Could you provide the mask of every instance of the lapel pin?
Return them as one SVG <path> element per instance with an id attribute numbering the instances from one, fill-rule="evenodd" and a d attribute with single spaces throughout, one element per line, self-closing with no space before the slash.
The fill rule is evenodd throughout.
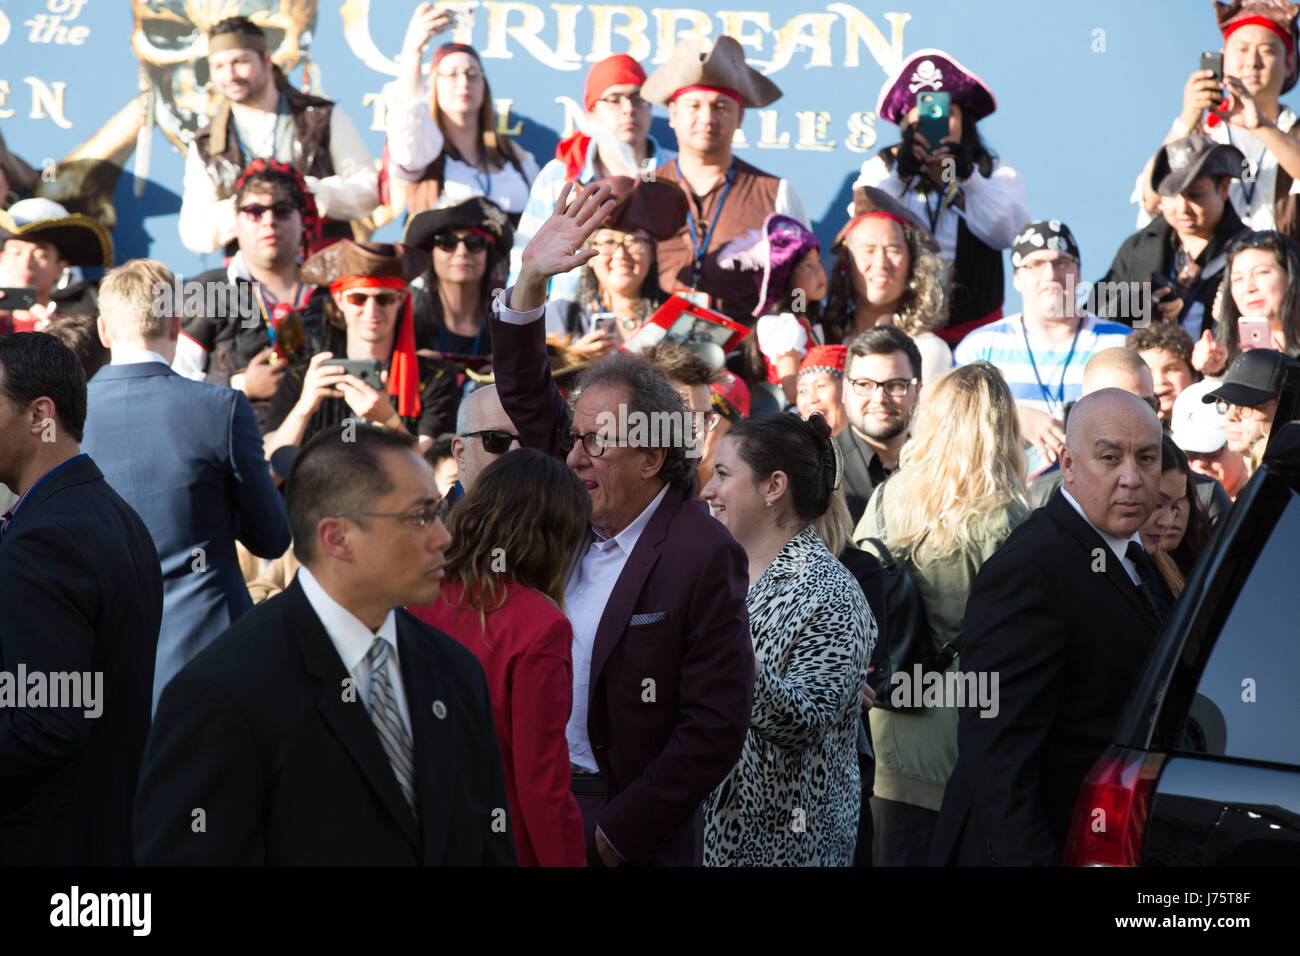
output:
<path id="1" fill-rule="evenodd" d="M 444 703 L 440 700 L 435 700 L 432 704 L 432 713 L 439 719 L 445 719 L 447 713 L 447 709 Z"/>

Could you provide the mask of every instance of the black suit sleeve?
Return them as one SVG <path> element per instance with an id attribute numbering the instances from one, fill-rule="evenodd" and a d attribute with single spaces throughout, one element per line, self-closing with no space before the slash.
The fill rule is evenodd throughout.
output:
<path id="1" fill-rule="evenodd" d="M 546 350 L 544 317 L 522 326 L 502 321 L 494 310 L 491 317 L 491 333 L 494 344 L 493 363 L 498 394 L 507 415 L 518 431 L 525 447 L 535 448 L 557 457 L 565 458 L 573 444 L 566 431 L 570 420 L 569 409 L 554 380 Z M 513 287 L 504 294 L 507 304 Z"/>
<path id="2" fill-rule="evenodd" d="M 283 498 L 275 487 L 263 451 L 262 438 L 250 403 L 242 393 L 232 391 L 230 434 L 228 453 L 233 473 L 235 511 L 238 521 L 238 539 L 256 556 L 269 559 L 279 557 L 289 546 L 291 537 Z"/>
<path id="3" fill-rule="evenodd" d="M 989 841 L 990 865 L 1060 865 L 1062 850 L 1051 835 L 1041 797 L 1042 757 L 1063 685 L 1067 654 L 1059 598 L 1052 594 L 1042 570 L 1022 552 L 1001 561 L 997 554 L 981 568 L 967 605 L 962 643 L 962 670 L 998 676 L 996 716 L 983 717 L 979 708 L 962 707 L 959 717 L 958 750 L 971 793 L 972 811 Z"/>
<path id="4" fill-rule="evenodd" d="M 424 360 L 422 366 L 424 384 L 421 391 L 421 413 L 416 431 L 418 435 L 433 437 L 456 431 L 455 423 L 457 411 L 461 397 L 461 391 L 457 384 L 457 376 L 449 366 Z"/>
<path id="5" fill-rule="evenodd" d="M 0 668 L 16 676 L 20 663 L 28 673 L 89 673 L 94 671 L 96 622 L 108 609 L 101 607 L 99 579 L 91 559 L 76 541 L 56 527 L 33 521 L 30 525 L 16 524 L 0 552 Z M 85 716 L 86 707 L 0 706 L 0 812 L 22 806 L 32 797 L 36 788 L 62 767 L 80 757 L 90 737 L 92 719 Z"/>
<path id="6" fill-rule="evenodd" d="M 266 865 L 265 826 L 261 811 L 266 789 L 262 765 L 250 727 L 227 695 L 186 670 L 182 670 L 163 691 L 146 746 L 134 813 L 134 843 L 136 862 L 141 865 Z"/>
<path id="7" fill-rule="evenodd" d="M 504 781 L 504 774 L 489 689 L 481 668 L 476 676 L 479 700 L 478 735 L 486 756 L 481 765 L 484 769 L 482 784 L 487 807 L 504 808 L 509 806 Z M 514 834 L 515 821 L 511 820 L 505 832 L 493 832 L 491 826 L 485 829 L 482 858 L 482 866 L 517 866 L 517 857 Z"/>

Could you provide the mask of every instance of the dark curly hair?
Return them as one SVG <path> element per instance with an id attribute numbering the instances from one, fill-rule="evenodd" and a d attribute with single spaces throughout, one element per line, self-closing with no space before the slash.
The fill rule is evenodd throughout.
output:
<path id="1" fill-rule="evenodd" d="M 1194 344 L 1191 339 L 1181 327 L 1174 323 L 1159 321 L 1142 328 L 1136 329 L 1126 336 L 1125 347 L 1137 353 L 1150 350 L 1164 350 L 1185 363 L 1189 371 L 1199 380 L 1200 376 L 1193 368 L 1191 360 Z"/>
<path id="2" fill-rule="evenodd" d="M 691 420 L 685 401 L 662 372 L 638 354 L 618 351 L 586 368 L 579 381 L 574 397 L 595 386 L 621 388 L 627 392 L 626 408 L 630 416 L 635 415 L 647 422 L 681 422 L 684 429 Z M 675 488 L 688 489 L 695 477 L 695 461 L 687 455 L 688 445 L 687 441 L 665 440 L 661 428 L 651 428 L 649 447 L 665 449 L 666 456 L 658 475 Z"/>

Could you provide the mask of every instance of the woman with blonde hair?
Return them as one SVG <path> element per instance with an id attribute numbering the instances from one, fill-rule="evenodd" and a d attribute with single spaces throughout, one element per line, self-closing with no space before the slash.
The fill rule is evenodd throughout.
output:
<path id="1" fill-rule="evenodd" d="M 493 100 L 478 52 L 462 43 L 444 43 L 432 53 L 427 86 L 421 75 L 423 52 L 430 39 L 453 25 L 455 11 L 421 2 L 412 15 L 398 59 L 398 78 L 384 88 L 388 130 L 384 165 L 393 180 L 405 183 L 406 206 L 411 214 L 436 206 L 442 197 L 457 203 L 477 195 L 487 196 L 518 223 L 539 168 L 533 155 L 498 132 Z"/>
<path id="2" fill-rule="evenodd" d="M 480 472 L 472 488 L 449 513 L 448 528 L 453 540 L 446 553 L 445 578 L 438 601 L 409 611 L 460 642 L 476 655 L 487 677 L 501 753 L 510 815 L 520 866 L 585 866 L 586 849 L 580 810 L 571 790 L 566 728 L 572 704 L 572 628 L 566 616 L 563 597 L 567 575 L 590 528 L 590 498 L 582 483 L 563 462 L 534 449 L 520 449 L 505 455 Z"/>
<path id="3" fill-rule="evenodd" d="M 963 628 L 965 604 L 979 568 L 1029 514 L 1025 478 L 1026 462 L 1015 404 L 1005 380 L 994 365 L 978 362 L 951 371 L 924 390 L 914 415 L 911 438 L 901 451 L 899 471 L 875 491 L 853 536 L 860 547 L 875 552 L 868 539 L 879 539 L 910 572 L 921 596 L 935 653 L 957 638 Z M 874 824 L 873 861 L 875 865 L 925 865 L 946 782 L 957 760 L 957 709 L 940 706 L 905 712 L 891 709 L 888 691 L 878 697 L 869 717 L 876 754 L 875 795 L 870 799 Z M 947 669 L 956 671 L 960 659 L 953 659 Z"/>

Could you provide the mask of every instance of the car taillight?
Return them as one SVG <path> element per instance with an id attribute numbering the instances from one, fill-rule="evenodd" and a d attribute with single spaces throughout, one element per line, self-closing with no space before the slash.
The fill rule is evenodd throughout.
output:
<path id="1" fill-rule="evenodd" d="M 1084 781 L 1075 807 L 1063 862 L 1064 866 L 1139 866 L 1152 794 L 1165 756 L 1112 746 L 1096 762 Z"/>

